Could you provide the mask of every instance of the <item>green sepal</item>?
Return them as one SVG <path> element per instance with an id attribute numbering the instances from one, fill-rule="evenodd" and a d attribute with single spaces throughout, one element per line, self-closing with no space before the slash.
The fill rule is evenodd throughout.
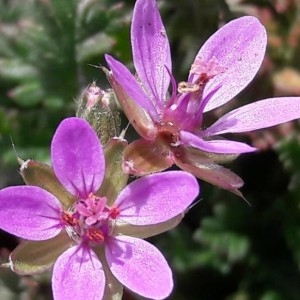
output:
<path id="1" fill-rule="evenodd" d="M 61 254 L 68 248 L 73 244 L 69 237 L 65 231 L 64 231 L 59 234 L 53 238 L 43 241 L 24 241 L 19 244 L 11 254 L 9 258 L 10 261 L 9 264 L 12 270 L 16 273 L 22 275 L 36 274 L 41 273 L 50 268 L 54 263 L 59 256 Z"/>
<path id="2" fill-rule="evenodd" d="M 146 225 L 140 226 L 134 225 L 127 223 L 117 222 L 117 223 L 114 228 L 112 234 L 115 235 L 126 235 L 139 238 L 143 238 L 144 239 L 153 236 L 157 235 L 164 232 L 172 229 L 178 225 L 181 221 L 184 216 L 184 212 L 164 222 L 156 224 L 150 225 Z"/>
<path id="3" fill-rule="evenodd" d="M 76 197 L 72 195 L 64 188 L 55 175 L 51 167 L 46 164 L 39 162 L 31 160 L 24 161 L 19 159 L 21 165 L 20 169 L 20 173 L 23 179 L 27 185 L 32 185 L 37 186 L 49 192 L 58 198 L 62 205 L 67 208 L 74 204 L 76 200 Z"/>
<path id="4" fill-rule="evenodd" d="M 106 76 L 112 88 L 121 107 L 127 118 L 131 124 L 140 136 L 147 140 L 152 140 L 156 138 L 157 134 L 157 129 L 150 116 L 146 112 L 146 111 L 133 101 L 126 93 L 122 87 L 117 81 L 109 70 L 102 66 L 102 69 Z"/>
<path id="5" fill-rule="evenodd" d="M 104 294 L 103 299 L 108 300 L 120 300 L 122 299 L 123 291 L 123 286 L 112 273 L 107 263 L 103 247 L 99 247 L 95 249 L 95 251 L 102 265 L 105 275 L 106 282 Z"/>
<path id="6" fill-rule="evenodd" d="M 204 163 L 212 163 L 210 162 L 217 163 L 229 163 L 233 161 L 238 158 L 240 154 L 230 154 L 214 153 L 201 151 L 200 149 L 184 147 L 184 152 L 186 152 L 186 155 L 190 156 L 197 161 L 200 161 Z"/>
<path id="7" fill-rule="evenodd" d="M 128 144 L 126 140 L 119 138 L 112 138 L 107 143 L 104 148 L 105 159 L 106 165 L 105 176 L 102 184 L 99 190 L 96 194 L 100 196 L 105 196 L 107 199 L 107 205 L 112 206 L 118 195 L 122 189 L 126 186 L 128 179 L 128 175 L 124 173 L 122 166 L 123 160 L 123 153 L 125 148 Z"/>

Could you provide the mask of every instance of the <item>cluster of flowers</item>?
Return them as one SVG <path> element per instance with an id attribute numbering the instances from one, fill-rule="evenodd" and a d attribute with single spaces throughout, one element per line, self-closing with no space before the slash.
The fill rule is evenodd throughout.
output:
<path id="1" fill-rule="evenodd" d="M 74 117 L 63 120 L 58 127 L 52 140 L 51 149 L 52 166 L 31 160 L 21 161 L 20 172 L 27 185 L 7 187 L 0 191 L 0 228 L 25 240 L 12 253 L 6 265 L 19 274 L 34 274 L 42 272 L 53 266 L 52 286 L 54 299 L 121 299 L 123 285 L 142 296 L 153 299 L 164 299 L 171 293 L 173 286 L 172 273 L 167 262 L 158 249 L 142 239 L 170 229 L 177 225 L 200 192 L 195 176 L 241 196 L 239 189 L 243 184 L 242 179 L 219 164 L 236 158 L 239 154 L 257 150 L 247 144 L 217 137 L 219 134 L 245 132 L 280 124 L 300 117 L 300 98 L 290 97 L 265 99 L 234 110 L 226 114 L 208 128 L 203 128 L 203 114 L 226 103 L 246 87 L 256 74 L 263 60 L 267 41 L 265 29 L 255 17 L 242 17 L 227 24 L 210 37 L 199 51 L 191 68 L 187 81 L 177 83 L 172 75 L 169 42 L 155 0 L 137 0 L 134 9 L 131 31 L 133 58 L 137 76 L 133 76 L 125 66 L 107 54 L 106 60 L 110 70 L 104 69 L 122 109 L 141 138 L 129 144 L 123 138 L 113 137 L 102 147 L 96 132 L 86 120 Z M 175 164 L 184 171 L 161 172 Z M 128 174 L 140 177 L 127 185 Z"/>

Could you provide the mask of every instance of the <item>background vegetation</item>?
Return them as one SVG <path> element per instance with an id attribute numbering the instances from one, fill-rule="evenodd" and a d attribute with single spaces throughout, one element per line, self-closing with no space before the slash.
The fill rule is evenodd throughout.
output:
<path id="1" fill-rule="evenodd" d="M 248 300 L 252 299 L 269 300 L 300 300 L 300 134 L 298 121 L 267 130 L 239 136 L 240 140 L 248 141 L 262 150 L 258 153 L 242 156 L 229 166 L 246 181 L 242 190 L 251 207 L 236 196 L 202 182 L 202 200 L 187 214 L 183 222 L 176 229 L 151 239 L 163 252 L 172 266 L 176 283 L 171 299 L 180 300 Z M 49 147 L 52 135 L 60 120 L 75 113 L 76 102 L 88 85 L 95 80 L 100 87 L 107 88 L 108 84 L 103 73 L 92 65 L 105 65 L 103 54 L 109 52 L 132 67 L 129 29 L 134 0 L 26 0 L 1 0 L 0 5 L 0 183 L 1 187 L 21 183 L 12 140 L 20 157 L 49 162 Z M 208 123 L 230 109 L 262 98 L 283 95 L 300 95 L 300 5 L 298 0 L 160 0 L 159 5 L 171 44 L 174 70 L 177 80 L 184 80 L 195 55 L 202 44 L 218 27 L 232 19 L 244 15 L 256 15 L 266 27 L 268 32 L 268 48 L 264 63 L 253 83 L 235 99 L 225 106 L 210 113 L 207 119 Z M 18 277 L 8 270 L 0 269 L 0 299 L 51 299 L 50 274 L 35 276 Z M 18 239 L 0 232 L 0 260 L 5 262 L 10 252 L 18 243 Z M 136 299 L 127 290 L 124 299 Z"/>

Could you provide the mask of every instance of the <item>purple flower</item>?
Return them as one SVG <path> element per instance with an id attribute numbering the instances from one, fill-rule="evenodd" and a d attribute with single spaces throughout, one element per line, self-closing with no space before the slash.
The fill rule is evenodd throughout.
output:
<path id="1" fill-rule="evenodd" d="M 244 143 L 217 138 L 218 134 L 245 132 L 272 126 L 295 119 L 300 117 L 300 97 L 269 98 L 238 108 L 226 114 L 206 129 L 202 128 L 203 114 L 228 102 L 247 86 L 256 74 L 264 57 L 267 40 L 265 29 L 255 17 L 249 16 L 239 18 L 228 23 L 209 38 L 199 51 L 191 67 L 187 81 L 176 84 L 172 71 L 169 42 L 155 0 L 137 0 L 134 10 L 131 31 L 131 39 L 134 65 L 137 73 L 136 79 L 125 66 L 107 54 L 106 60 L 111 70 L 108 77 L 121 105 L 130 121 L 143 139 L 136 141 L 129 145 L 125 152 L 124 165 L 128 172 L 137 175 L 141 175 L 165 169 L 175 163 L 181 168 L 192 173 L 198 177 L 224 188 L 239 193 L 236 189 L 243 185 L 243 181 L 230 171 L 216 164 L 233 158 L 242 153 L 255 151 L 257 149 Z M 172 89 L 169 97 L 168 90 L 171 82 Z"/>
<path id="2" fill-rule="evenodd" d="M 76 198 L 75 202 L 67 207 L 60 202 L 54 195 L 37 186 L 14 186 L 0 190 L 0 228 L 22 238 L 42 243 L 59 235 L 64 231 L 68 232 L 70 248 L 59 254 L 53 269 L 52 286 L 55 299 L 103 299 L 106 281 L 105 276 L 106 265 L 120 283 L 142 296 L 157 299 L 163 299 L 169 295 L 173 286 L 172 273 L 165 259 L 158 249 L 140 238 L 115 233 L 125 224 L 129 224 L 137 226 L 147 226 L 164 222 L 175 216 L 184 212 L 200 191 L 194 177 L 187 173 L 180 171 L 167 172 L 148 176 L 137 180 L 125 187 L 118 196 L 113 205 L 108 205 L 106 197 L 97 195 L 105 174 L 105 164 L 103 151 L 96 134 L 87 122 L 78 118 L 70 118 L 64 120 L 59 126 L 53 138 L 51 148 L 51 155 L 54 173 L 66 190 Z M 48 250 L 43 243 L 44 251 L 52 252 L 50 248 L 59 245 L 49 243 Z"/>

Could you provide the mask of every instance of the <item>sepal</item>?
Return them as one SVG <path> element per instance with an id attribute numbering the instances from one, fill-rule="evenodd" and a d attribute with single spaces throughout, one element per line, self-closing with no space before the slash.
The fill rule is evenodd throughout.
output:
<path id="1" fill-rule="evenodd" d="M 172 166 L 174 162 L 172 157 L 173 157 L 168 147 L 161 143 L 157 142 L 151 142 L 144 140 L 140 139 L 129 144 L 126 148 L 124 152 L 124 158 L 123 167 L 125 172 L 137 176 L 142 176 L 162 171 Z"/>
<path id="2" fill-rule="evenodd" d="M 122 189 L 126 186 L 128 179 L 128 175 L 124 173 L 122 167 L 123 157 L 123 153 L 125 148 L 128 144 L 126 140 L 119 138 L 111 138 L 107 143 L 104 148 L 104 152 L 106 164 L 105 175 L 104 179 L 100 188 L 96 194 L 100 196 L 105 196 L 107 199 L 107 205 L 112 206 L 115 200 Z"/>
<path id="3" fill-rule="evenodd" d="M 175 158 L 175 162 L 177 166 L 183 170 L 188 172 L 201 179 L 218 187 L 229 191 L 237 195 L 245 200 L 242 194 L 238 189 L 242 187 L 244 183 L 242 179 L 234 173 L 228 169 L 219 165 L 212 159 L 202 153 L 189 148 L 185 148 L 183 154 Z M 226 159 L 226 157 L 229 159 L 228 155 L 220 155 L 219 160 Z M 215 154 L 213 154 L 212 158 L 218 158 L 219 155 L 215 156 Z"/>
<path id="4" fill-rule="evenodd" d="M 115 94 L 118 101 L 129 121 L 135 129 L 139 135 L 147 140 L 152 140 L 156 137 L 157 133 L 156 127 L 151 118 L 146 111 L 134 102 L 127 94 L 122 87 L 117 81 L 109 70 L 105 68 L 102 68 Z"/>
<path id="5" fill-rule="evenodd" d="M 123 292 L 123 286 L 112 273 L 107 263 L 103 248 L 96 248 L 95 251 L 98 257 L 101 262 L 105 275 L 106 282 L 104 294 L 103 299 L 108 300 L 122 300 Z"/>
<path id="6" fill-rule="evenodd" d="M 146 225 L 140 226 L 134 225 L 124 222 L 118 221 L 115 226 L 112 233 L 114 235 L 128 235 L 134 237 L 145 239 L 146 238 L 151 237 L 170 230 L 177 226 L 180 223 L 184 216 L 184 212 L 164 222 L 152 225 Z"/>
<path id="7" fill-rule="evenodd" d="M 63 206 L 67 208 L 74 204 L 77 198 L 72 195 L 64 188 L 55 175 L 51 167 L 46 164 L 39 162 L 31 160 L 24 161 L 20 159 L 18 159 L 21 165 L 20 169 L 20 173 L 23 179 L 27 185 L 37 186 L 49 192 L 55 196 L 59 200 Z"/>
<path id="8" fill-rule="evenodd" d="M 71 241 L 66 232 L 62 232 L 53 238 L 43 241 L 23 241 L 14 249 L 9 258 L 9 264 L 12 270 L 17 274 L 22 275 L 37 274 L 43 272 L 51 267 L 59 256 L 68 248 L 71 246 Z"/>

